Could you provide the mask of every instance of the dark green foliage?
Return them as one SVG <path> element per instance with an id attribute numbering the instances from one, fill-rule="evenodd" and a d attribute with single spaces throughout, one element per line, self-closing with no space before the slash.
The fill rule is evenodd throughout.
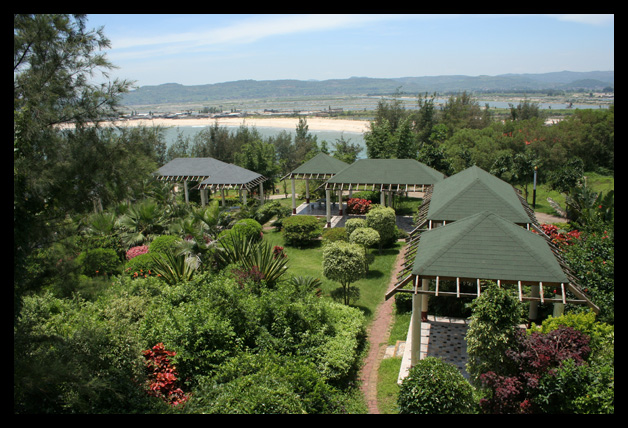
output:
<path id="1" fill-rule="evenodd" d="M 172 235 L 162 235 L 157 237 L 150 243 L 149 248 L 149 253 L 161 253 L 176 252 L 178 248 L 182 241 L 182 239 L 176 236 Z"/>
<path id="2" fill-rule="evenodd" d="M 411 368 L 408 375 L 403 381 L 400 388 L 398 399 L 399 414 L 462 414 L 477 413 L 473 387 L 467 381 L 456 367 L 434 357 L 426 357 Z"/>
<path id="3" fill-rule="evenodd" d="M 287 243 L 285 244 L 300 247 L 310 245 L 322 235 L 322 228 L 320 222 L 314 216 L 301 216 L 295 215 L 283 220 L 283 228 L 282 233 Z"/>
<path id="4" fill-rule="evenodd" d="M 78 258 L 78 262 L 81 266 L 83 273 L 88 276 L 92 277 L 110 275 L 119 273 L 122 263 L 116 251 L 112 249 L 98 248 L 85 251 L 80 254 Z"/>

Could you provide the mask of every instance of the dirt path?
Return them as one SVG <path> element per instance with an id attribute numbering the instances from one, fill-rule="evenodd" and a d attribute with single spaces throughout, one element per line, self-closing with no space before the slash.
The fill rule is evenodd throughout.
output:
<path id="1" fill-rule="evenodd" d="M 369 351 L 360 374 L 361 388 L 365 396 L 369 414 L 379 414 L 377 402 L 377 391 L 378 371 L 380 363 L 384 356 L 390 331 L 393 312 L 394 297 L 382 303 L 378 308 L 373 321 L 368 331 Z M 388 289 L 392 288 L 395 282 L 404 260 L 404 253 L 402 248 L 399 253 L 396 260 L 394 269 L 391 276 Z"/>

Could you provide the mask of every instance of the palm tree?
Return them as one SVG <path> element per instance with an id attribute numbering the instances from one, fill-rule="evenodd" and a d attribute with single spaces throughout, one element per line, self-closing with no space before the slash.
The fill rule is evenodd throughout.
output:
<path id="1" fill-rule="evenodd" d="M 164 212 L 154 200 L 150 199 L 146 199 L 130 206 L 125 214 L 118 219 L 118 224 L 123 230 L 122 238 L 124 243 L 129 246 L 142 244 L 151 240 L 156 235 L 160 233 L 164 230 Z"/>

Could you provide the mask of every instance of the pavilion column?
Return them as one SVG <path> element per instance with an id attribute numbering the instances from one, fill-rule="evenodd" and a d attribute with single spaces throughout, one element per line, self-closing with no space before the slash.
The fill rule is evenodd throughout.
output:
<path id="1" fill-rule="evenodd" d="M 264 195 L 263 182 L 259 183 L 259 188 L 260 200 L 260 204 L 264 204 Z"/>
<path id="2" fill-rule="evenodd" d="M 248 193 L 247 189 L 242 189 L 242 192 L 243 204 L 246 208 L 247 202 L 247 193 Z"/>
<path id="3" fill-rule="evenodd" d="M 295 180 L 293 177 L 291 180 L 292 199 L 292 214 L 296 214 L 296 204 L 295 185 Z"/>
<path id="4" fill-rule="evenodd" d="M 422 321 L 427 321 L 428 306 L 429 296 L 428 294 L 423 294 L 422 297 L 421 318 Z M 428 291 L 429 287 L 429 280 L 423 279 L 422 282 L 422 290 L 424 291 Z"/>
<path id="5" fill-rule="evenodd" d="M 188 185 L 188 184 L 187 180 L 184 180 L 184 188 L 185 202 L 188 203 L 189 203 Z"/>
<path id="6" fill-rule="evenodd" d="M 327 227 L 331 229 L 331 214 L 330 195 L 330 191 L 331 190 L 327 189 L 325 190 L 326 194 L 326 211 Z"/>
<path id="7" fill-rule="evenodd" d="M 310 204 L 310 200 L 309 183 L 309 179 L 307 179 L 305 180 L 306 184 L 306 203 Z"/>
<path id="8" fill-rule="evenodd" d="M 382 190 L 380 193 L 380 204 L 385 207 L 386 205 L 385 192 Z"/>
<path id="9" fill-rule="evenodd" d="M 342 190 L 339 190 L 338 193 L 339 211 L 339 215 L 341 216 L 343 215 L 342 200 Z"/>
<path id="10" fill-rule="evenodd" d="M 528 317 L 530 321 L 535 321 L 538 317 L 538 308 L 539 302 L 531 299 L 529 309 L 529 313 Z M 532 286 L 531 287 L 531 296 L 536 298 L 540 297 L 540 288 L 538 285 L 534 285 Z"/>
<path id="11" fill-rule="evenodd" d="M 422 322 L 421 318 L 423 301 L 423 296 L 417 293 L 414 293 L 412 299 L 411 333 L 411 346 L 410 359 L 411 367 L 415 365 L 420 360 L 421 340 Z M 429 284 L 429 280 L 423 278 L 422 283 L 422 289 L 427 289 L 427 285 Z M 419 276 L 415 276 L 415 287 L 418 287 Z"/>
<path id="12" fill-rule="evenodd" d="M 224 209 L 226 205 L 225 194 L 224 188 L 222 188 L 221 191 L 221 198 L 222 206 Z"/>

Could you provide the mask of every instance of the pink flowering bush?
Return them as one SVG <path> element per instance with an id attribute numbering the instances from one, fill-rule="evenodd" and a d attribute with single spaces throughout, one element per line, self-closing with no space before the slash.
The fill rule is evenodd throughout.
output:
<path id="1" fill-rule="evenodd" d="M 348 214 L 355 214 L 362 215 L 368 213 L 370 209 L 371 205 L 371 201 L 369 200 L 358 198 L 352 198 L 347 201 L 347 208 Z"/>
<path id="2" fill-rule="evenodd" d="M 139 255 L 147 253 L 149 251 L 149 247 L 145 245 L 141 245 L 143 246 L 136 246 L 129 249 L 126 253 L 126 259 L 129 260 Z"/>

